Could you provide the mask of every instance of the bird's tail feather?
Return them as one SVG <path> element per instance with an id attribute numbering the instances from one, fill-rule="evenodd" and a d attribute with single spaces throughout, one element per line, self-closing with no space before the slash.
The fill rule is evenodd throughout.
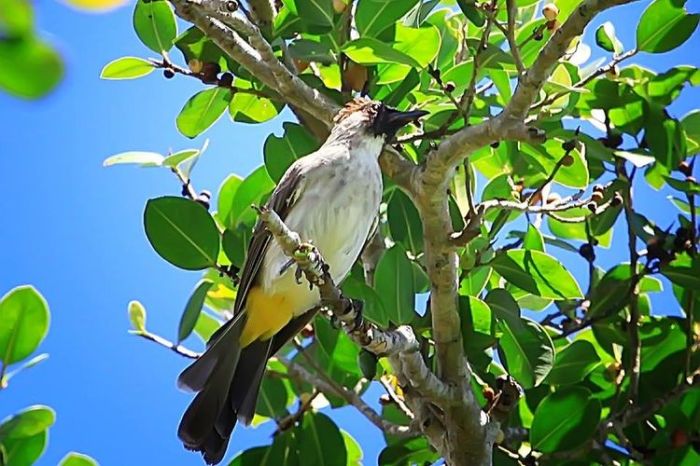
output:
<path id="1" fill-rule="evenodd" d="M 198 393 L 184 414 L 178 429 L 178 435 L 188 449 L 202 452 L 205 460 L 208 464 L 217 464 L 223 459 L 231 434 L 238 419 L 248 424 L 253 417 L 259 389 L 269 355 L 271 340 L 263 341 L 256 341 L 241 350 L 239 341 L 245 318 L 229 321 L 211 340 L 205 353 L 196 361 L 182 372 L 178 380 L 178 385 Z"/>

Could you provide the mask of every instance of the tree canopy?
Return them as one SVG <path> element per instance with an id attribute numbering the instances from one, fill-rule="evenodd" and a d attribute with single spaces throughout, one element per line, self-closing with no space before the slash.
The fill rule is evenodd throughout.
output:
<path id="1" fill-rule="evenodd" d="M 430 112 L 420 124 L 402 131 L 381 155 L 385 185 L 379 228 L 348 278 L 332 290 L 337 302 L 361 302 L 363 322 L 357 329 L 331 305 L 269 362 L 253 423 L 276 422 L 276 434 L 230 459 L 228 464 L 361 464 L 363 448 L 335 421 L 333 408 L 353 405 L 385 436 L 379 465 L 434 464 L 442 458 L 450 465 L 694 465 L 700 463 L 700 263 L 696 203 L 700 188 L 693 171 L 700 148 L 700 110 L 677 116 L 672 107 L 685 87 L 700 85 L 700 70 L 684 64 L 656 71 L 634 64 L 635 56 L 669 52 L 693 37 L 700 15 L 687 12 L 683 1 L 652 0 L 636 23 L 636 42 L 622 44 L 611 21 L 599 25 L 590 44 L 581 35 L 596 15 L 612 7 L 624 9 L 629 0 L 562 0 L 547 4 L 529 0 L 450 1 L 254 0 L 137 0 L 132 25 L 145 48 L 106 64 L 100 76 L 109 80 L 136 79 L 160 70 L 164 77 L 200 80 L 202 89 L 188 97 L 175 120 L 179 131 L 190 139 L 202 134 L 226 113 L 235 125 L 258 124 L 284 114 L 283 134 L 270 134 L 264 142 L 263 165 L 248 175 L 224 174 L 217 193 L 197 189 L 196 165 L 207 146 L 166 153 L 134 151 L 110 156 L 104 165 L 133 164 L 172 171 L 181 189 L 147 201 L 143 214 L 145 235 L 156 253 L 175 267 L 203 272 L 183 310 L 171 341 L 148 330 L 145 307 L 135 300 L 128 307 L 133 333 L 192 359 L 194 338 L 205 342 L 230 315 L 252 227 L 261 217 L 251 206 L 263 205 L 288 166 L 321 145 L 339 108 L 359 93 L 400 109 L 419 108 Z M 673 225 L 658 224 L 657 213 L 640 203 L 636 192 L 646 188 L 678 211 Z M 4 351 L 0 318 L 1 368 L 29 355 L 37 344 Z M 373 383 L 386 391 L 377 404 L 362 396 Z M 651 306 L 660 295 L 673 296 L 674 306 Z M 605 53 L 599 61 L 589 59 L 594 46 Z"/>

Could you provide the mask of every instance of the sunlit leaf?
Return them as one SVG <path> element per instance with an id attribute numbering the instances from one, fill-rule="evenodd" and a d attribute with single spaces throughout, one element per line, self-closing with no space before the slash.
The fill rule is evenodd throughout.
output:
<path id="1" fill-rule="evenodd" d="M 7 366 L 22 360 L 30 356 L 42 342 L 48 332 L 50 316 L 48 306 L 44 298 L 34 287 L 25 285 L 14 288 L 0 299 L 0 364 Z"/>

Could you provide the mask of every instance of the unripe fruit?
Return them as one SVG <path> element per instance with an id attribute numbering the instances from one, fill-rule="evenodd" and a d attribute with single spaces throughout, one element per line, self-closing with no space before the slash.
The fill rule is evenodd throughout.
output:
<path id="1" fill-rule="evenodd" d="M 231 0 L 227 2 L 226 3 L 226 10 L 230 12 L 234 12 L 238 10 L 238 3 L 235 1 Z"/>
<path id="2" fill-rule="evenodd" d="M 576 142 L 573 138 L 562 143 L 562 147 L 565 151 L 569 152 L 575 149 L 576 147 Z"/>
<path id="3" fill-rule="evenodd" d="M 191 71 L 196 74 L 200 73 L 201 72 L 203 68 L 203 63 L 198 59 L 194 58 L 188 61 L 188 66 Z"/>
<path id="4" fill-rule="evenodd" d="M 219 63 L 208 62 L 203 65 L 202 69 L 202 73 L 205 81 L 212 83 L 217 82 L 217 75 L 221 72 L 221 68 Z"/>
<path id="5" fill-rule="evenodd" d="M 505 439 L 505 435 L 503 431 L 504 430 L 499 429 L 495 440 L 495 444 L 501 444 Z"/>
<path id="6" fill-rule="evenodd" d="M 303 60 L 297 59 L 293 59 L 294 64 L 298 72 L 301 73 L 306 70 L 309 66 L 309 62 Z"/>
<path id="7" fill-rule="evenodd" d="M 618 206 L 622 205 L 623 201 L 621 194 L 616 192 L 611 202 L 611 206 L 617 207 Z"/>
<path id="8" fill-rule="evenodd" d="M 344 0 L 333 0 L 333 8 L 335 12 L 339 14 L 344 12 L 346 10 L 347 6 L 347 5 Z"/>
<path id="9" fill-rule="evenodd" d="M 163 74 L 166 79 L 170 79 L 174 77 L 175 75 L 175 73 L 170 69 L 165 69 L 163 73 Z"/>
<path id="10" fill-rule="evenodd" d="M 550 3 L 545 5 L 542 10 L 543 15 L 548 21 L 552 21 L 556 19 L 559 13 L 559 11 L 558 7 L 554 4 Z"/>
<path id="11" fill-rule="evenodd" d="M 534 40 L 537 41 L 541 41 L 543 38 L 543 34 L 541 30 L 537 30 L 533 36 Z"/>
<path id="12" fill-rule="evenodd" d="M 455 89 L 455 85 L 453 82 L 449 82 L 445 84 L 445 91 L 449 93 L 453 92 Z"/>
<path id="13" fill-rule="evenodd" d="M 594 191 L 591 196 L 591 199 L 594 203 L 599 204 L 603 201 L 603 196 L 604 198 L 602 191 Z"/>
<path id="14" fill-rule="evenodd" d="M 349 88 L 357 92 L 362 90 L 368 78 L 368 72 L 366 67 L 350 61 L 343 75 L 343 80 Z"/>
<path id="15" fill-rule="evenodd" d="M 595 259 L 595 253 L 594 249 L 592 245 L 588 243 L 584 243 L 579 249 L 579 254 L 585 259 L 589 262 L 593 262 Z"/>

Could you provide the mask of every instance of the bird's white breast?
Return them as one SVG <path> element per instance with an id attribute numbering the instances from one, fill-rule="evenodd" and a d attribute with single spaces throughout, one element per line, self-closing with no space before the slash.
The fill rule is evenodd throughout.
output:
<path id="1" fill-rule="evenodd" d="M 303 241 L 310 241 L 318 248 L 328 265 L 333 279 L 338 283 L 344 279 L 359 256 L 377 215 L 382 194 L 382 180 L 377 155 L 382 146 L 380 141 L 376 146 L 371 139 L 365 147 L 343 147 L 345 153 L 313 162 L 320 162 L 307 176 L 304 189 L 285 221 L 289 228 L 299 233 Z M 263 267 L 262 282 L 264 288 L 277 293 L 293 293 L 299 301 L 295 316 L 319 304 L 318 290 L 310 290 L 305 278 L 297 285 L 294 275 L 295 267 L 291 267 L 280 276 L 280 271 L 289 260 L 273 240 L 268 250 Z"/>

